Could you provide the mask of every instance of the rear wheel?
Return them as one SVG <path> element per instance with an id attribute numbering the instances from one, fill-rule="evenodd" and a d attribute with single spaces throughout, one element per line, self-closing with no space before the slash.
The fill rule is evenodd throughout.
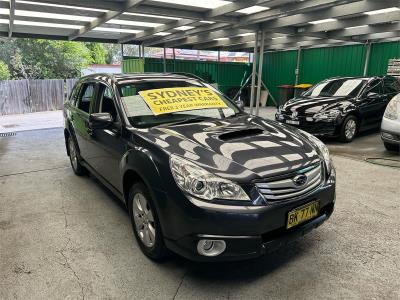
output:
<path id="1" fill-rule="evenodd" d="M 352 115 L 346 117 L 342 124 L 342 125 L 340 133 L 340 140 L 347 143 L 352 141 L 355 137 L 357 133 L 358 129 L 358 121 L 356 117 Z"/>
<path id="2" fill-rule="evenodd" d="M 146 186 L 142 183 L 135 183 L 130 190 L 128 206 L 134 233 L 136 238 L 143 253 L 148 257 L 156 261 L 161 261 L 166 258 L 168 252 L 164 244 L 163 237 L 157 213 L 155 209 L 151 195 Z"/>
<path id="3" fill-rule="evenodd" d="M 77 148 L 74 141 L 73 142 L 73 138 L 69 137 L 68 140 L 68 145 L 69 155 L 71 166 L 73 170 L 76 175 L 81 176 L 85 174 L 86 173 L 86 169 L 81 165 L 77 150 Z"/>
<path id="4" fill-rule="evenodd" d="M 400 150 L 400 145 L 396 144 L 388 143 L 389 142 L 384 142 L 384 145 L 387 151 L 399 152 Z"/>

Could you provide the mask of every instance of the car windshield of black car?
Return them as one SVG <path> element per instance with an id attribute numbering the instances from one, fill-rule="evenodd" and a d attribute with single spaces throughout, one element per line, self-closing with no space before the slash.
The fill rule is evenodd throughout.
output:
<path id="1" fill-rule="evenodd" d="M 148 79 L 127 83 L 119 84 L 118 88 L 125 112 L 132 126 L 142 128 L 151 127 L 168 123 L 173 123 L 188 119 L 199 117 L 221 119 L 233 116 L 240 113 L 239 109 L 221 93 L 210 85 L 196 80 L 184 79 L 168 79 L 168 81 L 160 79 Z M 218 95 L 219 98 L 226 104 L 224 108 L 208 108 L 180 111 L 165 114 L 155 115 L 144 99 L 139 93 L 143 91 L 170 88 L 190 88 L 188 87 L 203 88 L 208 88 Z"/>
<path id="2" fill-rule="evenodd" d="M 367 80 L 361 79 L 336 79 L 322 82 L 318 84 L 304 94 L 304 96 L 313 97 L 342 97 L 346 96 L 355 97 L 360 91 L 362 87 L 366 84 Z"/>

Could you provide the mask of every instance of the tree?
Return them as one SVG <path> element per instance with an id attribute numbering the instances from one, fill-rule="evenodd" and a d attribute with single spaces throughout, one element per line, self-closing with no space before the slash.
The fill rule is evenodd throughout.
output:
<path id="1" fill-rule="evenodd" d="M 30 78 L 36 79 L 51 78 L 70 78 L 79 77 L 81 73 L 81 69 L 93 62 L 91 52 L 83 43 L 64 41 L 56 41 L 36 39 L 8 39 L 6 40 L 0 40 L 0 59 L 8 63 L 9 70 L 13 79 Z"/>
<path id="2" fill-rule="evenodd" d="M 0 80 L 6 80 L 10 78 L 10 74 L 7 64 L 6 64 L 2 61 L 0 61 Z"/>
<path id="3" fill-rule="evenodd" d="M 97 64 L 106 64 L 107 51 L 106 50 L 102 43 L 89 42 L 91 43 L 85 43 L 86 47 L 90 50 L 92 59 L 92 63 Z"/>

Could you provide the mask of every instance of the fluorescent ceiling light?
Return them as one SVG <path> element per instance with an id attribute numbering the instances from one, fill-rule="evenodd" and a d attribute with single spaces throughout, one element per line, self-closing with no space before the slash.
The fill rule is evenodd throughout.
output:
<path id="1" fill-rule="evenodd" d="M 378 14 L 391 12 L 398 11 L 400 10 L 400 8 L 396 7 L 392 7 L 390 8 L 389 8 L 377 10 L 366 12 L 364 13 L 367 15 L 373 15 Z"/>
<path id="2" fill-rule="evenodd" d="M 194 28 L 196 27 L 190 26 L 182 26 L 174 28 L 177 30 L 184 31 L 189 30 Z"/>
<path id="3" fill-rule="evenodd" d="M 345 29 L 347 30 L 350 29 L 356 29 L 361 28 L 368 27 L 368 25 L 361 25 L 359 26 L 346 27 Z"/>
<path id="4" fill-rule="evenodd" d="M 210 24 L 214 24 L 216 22 L 212 21 L 200 21 L 200 23 Z"/>
<path id="5" fill-rule="evenodd" d="M 269 7 L 260 6 L 254 5 L 256 6 L 253 6 L 236 11 L 236 12 L 246 14 L 251 14 L 263 11 L 270 9 Z"/>
<path id="6" fill-rule="evenodd" d="M 180 18 L 166 16 L 156 15 L 147 14 L 133 13 L 122 13 L 125 15 L 139 16 L 146 17 L 151 17 L 158 18 L 174 20 L 180 20 Z"/>
<path id="7" fill-rule="evenodd" d="M 169 32 L 159 32 L 154 34 L 156 36 L 166 36 L 172 34 Z"/>
<path id="8" fill-rule="evenodd" d="M 56 4 L 44 3 L 28 1 L 18 0 L 15 2 L 19 3 L 30 4 L 37 6 L 37 5 L 46 6 L 56 7 L 65 8 L 77 9 L 82 10 L 97 11 L 102 12 L 106 12 L 107 10 L 91 8 L 76 6 L 72 6 Z"/>
<path id="9" fill-rule="evenodd" d="M 154 0 L 152 1 L 158 2 L 174 4 L 182 5 L 187 6 L 192 6 L 196 7 L 212 9 L 220 7 L 231 3 L 230 1 L 216 0 Z"/>
<path id="10" fill-rule="evenodd" d="M 330 22 L 336 21 L 336 19 L 330 18 L 326 19 L 325 19 L 313 21 L 309 22 L 309 23 L 314 25 L 316 24 L 320 24 Z"/>
<path id="11" fill-rule="evenodd" d="M 115 20 L 110 20 L 105 23 L 107 23 L 111 24 L 124 25 L 136 26 L 151 27 L 157 27 L 163 25 L 162 23 L 157 23 L 147 22 L 135 21 L 125 20 L 113 19 Z"/>
<path id="12" fill-rule="evenodd" d="M 242 34 L 237 35 L 243 37 L 247 36 L 254 35 L 254 33 L 244 33 Z"/>
<path id="13" fill-rule="evenodd" d="M 227 40 L 230 38 L 224 37 L 222 38 L 218 38 L 214 39 L 214 41 L 218 41 Z"/>
<path id="14" fill-rule="evenodd" d="M 38 18 L 57 19 L 66 20 L 77 21 L 90 22 L 94 20 L 96 18 L 92 17 L 89 17 L 74 15 L 51 13 L 40 12 L 23 10 L 16 10 L 15 13 L 16 16 L 34 17 Z"/>
<path id="15" fill-rule="evenodd" d="M 52 23 L 42 22 L 35 22 L 20 20 L 14 20 L 14 24 L 18 25 L 31 26 L 43 27 L 56 28 L 75 29 L 80 29 L 82 26 L 77 25 L 65 24 Z"/>
<path id="16" fill-rule="evenodd" d="M 91 30 L 98 31 L 110 32 L 127 33 L 138 33 L 142 31 L 143 30 L 126 29 L 115 28 L 103 27 L 96 27 Z"/>
<path id="17" fill-rule="evenodd" d="M 273 37 L 271 38 L 272 40 L 284 38 L 287 36 L 279 36 L 277 37 Z"/>

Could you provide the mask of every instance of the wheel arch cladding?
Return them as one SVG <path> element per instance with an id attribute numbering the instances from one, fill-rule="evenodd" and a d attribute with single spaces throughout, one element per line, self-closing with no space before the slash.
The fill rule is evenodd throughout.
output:
<path id="1" fill-rule="evenodd" d="M 137 182 L 143 182 L 150 192 L 154 198 L 155 190 L 164 190 L 160 174 L 155 162 L 152 158 L 151 154 L 148 150 L 141 148 L 136 148 L 127 152 L 124 156 L 121 162 L 122 164 L 123 175 L 122 179 L 123 187 L 123 193 L 126 204 L 128 199 L 130 189 L 133 184 Z"/>

